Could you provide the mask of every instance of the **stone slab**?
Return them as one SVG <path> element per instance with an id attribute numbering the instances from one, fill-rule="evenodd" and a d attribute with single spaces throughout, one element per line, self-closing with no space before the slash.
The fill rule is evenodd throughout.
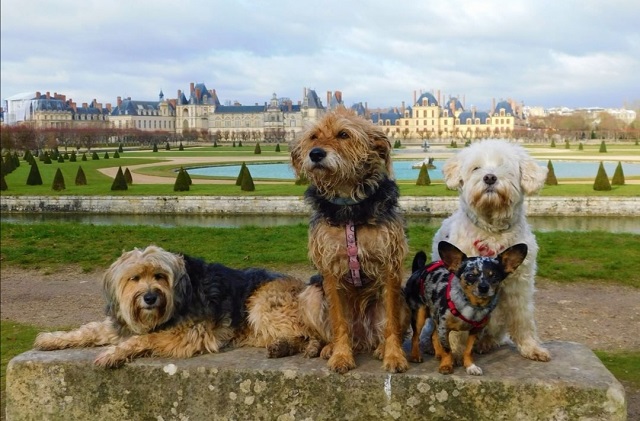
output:
<path id="1" fill-rule="evenodd" d="M 453 375 L 438 374 L 436 361 L 428 356 L 423 364 L 413 364 L 404 374 L 390 374 L 381 369 L 381 363 L 368 355 L 357 355 L 357 368 L 344 376 L 329 371 L 324 360 L 296 356 L 279 359 L 266 359 L 264 349 L 244 348 L 182 360 L 140 359 L 117 370 L 98 369 L 91 364 L 99 349 L 66 350 L 49 352 L 29 351 L 11 359 L 7 369 L 7 420 L 165 420 L 425 420 L 626 420 L 626 399 L 624 389 L 591 350 L 580 344 L 568 342 L 547 343 L 554 359 L 546 364 L 521 358 L 513 348 L 506 347 L 490 354 L 477 357 L 477 364 L 483 368 L 485 376 L 469 376 L 459 367 Z"/>

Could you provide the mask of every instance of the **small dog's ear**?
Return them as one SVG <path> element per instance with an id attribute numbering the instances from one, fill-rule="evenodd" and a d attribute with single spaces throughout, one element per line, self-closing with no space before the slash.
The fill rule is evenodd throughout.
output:
<path id="1" fill-rule="evenodd" d="M 521 158 L 520 164 L 521 180 L 521 187 L 526 195 L 531 195 L 540 191 L 544 186 L 548 170 L 547 168 L 539 165 L 534 159 L 527 155 Z"/>
<path id="2" fill-rule="evenodd" d="M 290 152 L 292 166 L 295 172 L 299 178 L 301 170 L 303 160 L 301 156 L 300 146 L 300 138 L 296 139 L 289 144 L 289 148 Z"/>
<path id="3" fill-rule="evenodd" d="M 508 248 L 499 254 L 497 258 L 501 263 L 506 273 L 512 273 L 522 264 L 526 257 L 528 252 L 528 246 L 523 243 L 519 243 Z"/>
<path id="4" fill-rule="evenodd" d="M 447 160 L 444 165 L 442 171 L 444 176 L 444 180 L 446 185 L 449 190 L 455 190 L 462 186 L 463 181 L 461 171 L 461 163 L 458 153 Z"/>
<path id="5" fill-rule="evenodd" d="M 183 306 L 193 301 L 192 300 L 193 288 L 192 283 L 185 266 L 184 258 L 179 255 L 174 255 L 176 260 L 173 265 L 173 275 L 174 279 L 173 292 L 173 298 L 176 311 L 182 310 Z"/>
<path id="6" fill-rule="evenodd" d="M 416 253 L 416 254 L 413 260 L 412 265 L 412 272 L 416 272 L 416 271 L 424 269 L 425 266 L 427 261 L 427 257 L 425 252 L 421 250 Z"/>
<path id="7" fill-rule="evenodd" d="M 117 296 L 117 279 L 115 279 L 116 273 L 116 263 L 120 261 L 119 258 L 105 273 L 103 277 L 103 292 L 106 304 L 105 311 L 106 316 L 116 319 L 119 311 L 119 300 Z"/>
<path id="8" fill-rule="evenodd" d="M 438 245 L 438 249 L 440 257 L 450 271 L 457 271 L 461 264 L 463 260 L 467 259 L 467 257 L 464 253 L 451 243 L 444 241 L 440 241 Z"/>

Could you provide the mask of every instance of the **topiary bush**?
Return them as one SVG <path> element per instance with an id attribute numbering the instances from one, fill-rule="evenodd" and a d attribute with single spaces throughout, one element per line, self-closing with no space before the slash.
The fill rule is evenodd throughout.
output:
<path id="1" fill-rule="evenodd" d="M 124 173 L 125 179 L 128 185 L 132 185 L 132 175 L 129 169 L 127 168 L 126 168 Z"/>
<path id="2" fill-rule="evenodd" d="M 87 181 L 86 176 L 81 166 L 79 166 L 76 175 L 75 180 L 75 184 L 76 186 L 80 186 L 87 185 Z"/>
<path id="3" fill-rule="evenodd" d="M 112 184 L 111 189 L 113 191 L 117 191 L 128 190 L 128 186 L 126 181 L 121 167 L 120 166 Z"/>
<path id="4" fill-rule="evenodd" d="M 27 180 L 27 185 L 41 185 L 43 184 L 40 172 L 36 161 L 34 160 L 31 166 L 29 174 Z"/>
<path id="5" fill-rule="evenodd" d="M 236 183 L 235 181 L 236 186 L 241 186 L 242 184 L 242 178 L 244 174 L 244 170 L 246 169 L 246 164 L 244 161 L 241 166 L 240 171 L 236 179 Z"/>
<path id="6" fill-rule="evenodd" d="M 186 171 L 182 168 L 180 168 L 175 182 L 173 190 L 176 191 L 189 191 L 190 188 L 188 180 L 186 177 Z"/>
<path id="7" fill-rule="evenodd" d="M 605 142 L 606 141 L 602 141 L 600 145 L 599 152 L 601 153 L 605 153 L 607 152 L 607 148 Z"/>
<path id="8" fill-rule="evenodd" d="M 92 155 L 92 160 L 99 160 L 99 156 L 98 156 L 97 152 L 94 151 Z"/>
<path id="9" fill-rule="evenodd" d="M 165 146 L 165 150 L 169 151 L 170 150 L 171 150 L 169 142 L 166 142 Z"/>
<path id="10" fill-rule="evenodd" d="M 106 159 L 109 159 L 109 155 L 108 152 L 105 152 L 104 157 L 102 158 Z"/>
<path id="11" fill-rule="evenodd" d="M 69 161 L 72 162 L 77 162 L 77 156 L 75 151 L 72 151 L 71 156 L 70 154 Z"/>
<path id="12" fill-rule="evenodd" d="M 431 185 L 431 182 L 426 163 L 423 163 L 420 169 L 420 170 L 416 183 L 416 185 L 421 186 L 427 186 Z"/>
<path id="13" fill-rule="evenodd" d="M 241 186 L 241 190 L 244 191 L 255 191 L 255 186 L 251 175 L 249 169 L 245 165 L 244 174 L 242 175 Z"/>
<path id="14" fill-rule="evenodd" d="M 119 143 L 118 151 L 119 153 L 123 153 L 124 152 L 123 148 L 123 144 L 121 143 Z"/>
<path id="15" fill-rule="evenodd" d="M 275 152 L 281 152 L 280 146 L 279 143 L 277 143 L 275 148 Z"/>
<path id="16" fill-rule="evenodd" d="M 115 151 L 113 157 L 114 158 L 120 158 L 119 152 L 117 151 Z"/>
<path id="17" fill-rule="evenodd" d="M 618 162 L 618 164 L 616 167 L 611 183 L 613 185 L 624 185 L 625 183 L 625 179 L 623 170 L 621 162 Z"/>
<path id="18" fill-rule="evenodd" d="M 611 185 L 608 178 L 606 171 L 602 162 L 600 163 L 594 184 L 593 189 L 597 191 L 608 191 L 612 189 Z"/>
<path id="19" fill-rule="evenodd" d="M 547 175 L 545 182 L 545 185 L 549 185 L 551 186 L 558 185 L 558 181 L 557 180 L 552 162 L 549 159 L 547 166 L 548 170 Z"/>
<path id="20" fill-rule="evenodd" d="M 156 143 L 154 143 L 153 147 L 152 152 L 158 152 L 158 148 Z"/>
<path id="21" fill-rule="evenodd" d="M 261 148 L 259 143 L 256 143 L 254 150 L 254 154 L 261 154 Z"/>
<path id="22" fill-rule="evenodd" d="M 83 153 L 81 160 L 82 161 L 87 161 L 87 158 L 86 153 Z"/>
<path id="23" fill-rule="evenodd" d="M 45 151 L 43 163 L 46 164 L 52 164 L 52 160 L 48 153 L 46 152 Z"/>
<path id="24" fill-rule="evenodd" d="M 56 173 L 55 173 L 52 185 L 52 190 L 56 191 L 60 191 L 65 189 L 65 183 L 63 175 L 60 169 L 61 168 L 57 168 Z"/>
<path id="25" fill-rule="evenodd" d="M 179 147 L 179 151 L 184 151 L 183 143 L 180 140 Z M 215 143 L 214 146 L 215 148 Z"/>
<path id="26" fill-rule="evenodd" d="M 584 146 L 582 142 L 580 142 L 578 146 L 578 150 L 582 151 L 584 150 Z"/>

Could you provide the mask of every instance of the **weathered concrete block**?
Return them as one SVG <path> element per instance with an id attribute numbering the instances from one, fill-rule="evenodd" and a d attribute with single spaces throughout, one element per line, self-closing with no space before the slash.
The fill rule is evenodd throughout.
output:
<path id="1" fill-rule="evenodd" d="M 389 374 L 382 370 L 380 362 L 367 355 L 357 356 L 358 368 L 345 375 L 339 375 L 328 371 L 324 360 L 298 357 L 267 359 L 263 349 L 239 349 L 183 360 L 140 359 L 118 370 L 103 370 L 92 365 L 97 349 L 45 352 L 29 351 L 11 360 L 7 370 L 7 417 L 8 421 L 25 420 L 228 420 L 378 420 L 386 419 L 477 420 L 626 420 L 626 402 L 624 389 L 588 348 L 577 343 L 555 342 L 547 344 L 554 357 L 550 363 L 527 361 L 508 347 L 478 358 L 476 363 L 484 369 L 485 376 L 477 377 L 468 375 L 460 368 L 451 376 L 438 375 L 436 361 L 432 358 L 421 364 L 412 364 L 408 372 L 401 374 Z"/>

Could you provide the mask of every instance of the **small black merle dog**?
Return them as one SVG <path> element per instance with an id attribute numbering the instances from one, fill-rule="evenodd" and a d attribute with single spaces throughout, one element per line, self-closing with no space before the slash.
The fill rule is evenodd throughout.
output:
<path id="1" fill-rule="evenodd" d="M 424 251 L 419 251 L 413 259 L 412 273 L 404 289 L 405 297 L 411 310 L 412 341 L 411 362 L 423 362 L 419 344 L 419 337 L 427 318 L 432 318 L 435 327 L 431 336 L 436 356 L 440 359 L 439 372 L 443 374 L 451 374 L 453 370 L 453 357 L 449 342 L 449 332 L 454 331 L 468 331 L 469 335 L 463 358 L 463 363 L 469 375 L 482 375 L 482 369 L 474 364 L 471 353 L 475 339 L 487 323 L 491 313 L 498 303 L 500 283 L 525 260 L 528 250 L 527 244 L 521 243 L 510 247 L 495 257 L 468 257 L 455 246 L 443 240 L 437 245 L 441 260 L 425 266 L 427 259 Z"/>

